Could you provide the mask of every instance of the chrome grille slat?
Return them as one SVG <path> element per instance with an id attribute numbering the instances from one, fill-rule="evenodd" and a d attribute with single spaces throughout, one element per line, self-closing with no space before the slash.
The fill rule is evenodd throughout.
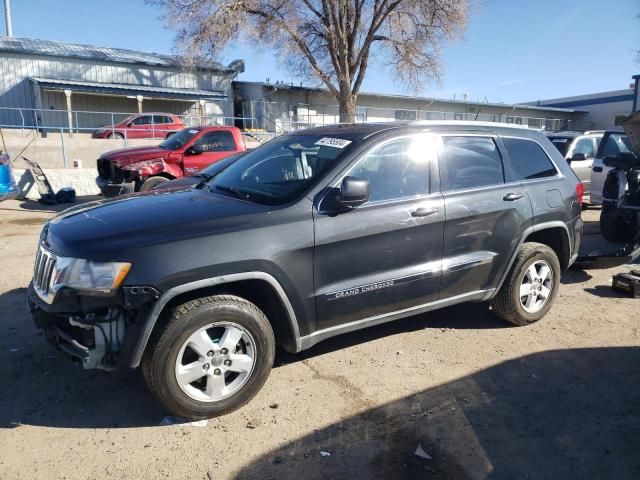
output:
<path id="1" fill-rule="evenodd" d="M 37 251 L 34 265 L 33 286 L 38 296 L 47 303 L 51 303 L 53 300 L 53 292 L 51 292 L 50 286 L 56 263 L 56 256 L 47 250 L 41 245 Z"/>

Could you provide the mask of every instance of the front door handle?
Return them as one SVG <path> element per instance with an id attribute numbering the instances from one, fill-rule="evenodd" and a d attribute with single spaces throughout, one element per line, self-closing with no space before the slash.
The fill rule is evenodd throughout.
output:
<path id="1" fill-rule="evenodd" d="M 523 198 L 524 195 L 521 193 L 517 193 L 511 192 L 513 193 L 509 193 L 503 197 L 503 200 L 508 201 L 515 201 L 520 199 Z"/>
<path id="2" fill-rule="evenodd" d="M 411 211 L 411 216 L 414 217 L 424 217 L 429 216 L 438 212 L 438 208 L 433 208 L 429 209 L 429 208 L 420 207 L 413 211 Z"/>

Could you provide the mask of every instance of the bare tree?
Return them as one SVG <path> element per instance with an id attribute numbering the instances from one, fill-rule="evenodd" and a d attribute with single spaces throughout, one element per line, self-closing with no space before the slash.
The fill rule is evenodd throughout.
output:
<path id="1" fill-rule="evenodd" d="M 215 58 L 229 43 L 240 38 L 255 42 L 256 48 L 271 48 L 276 50 L 289 68 L 299 77 L 319 79 L 335 97 L 339 105 L 341 122 L 355 121 L 356 103 L 371 58 L 385 63 L 398 78 L 414 90 L 430 80 L 438 80 L 441 72 L 440 51 L 444 42 L 460 36 L 466 25 L 469 0 L 147 0 L 165 8 L 168 25 L 178 31 L 177 42 L 185 54 L 193 58 L 202 56 Z"/>

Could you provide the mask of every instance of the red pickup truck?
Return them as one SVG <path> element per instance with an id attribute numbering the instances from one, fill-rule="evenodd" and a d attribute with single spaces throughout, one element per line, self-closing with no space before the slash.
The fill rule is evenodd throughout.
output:
<path id="1" fill-rule="evenodd" d="M 171 136 L 157 146 L 137 147 L 116 150 L 104 153 L 97 161 L 98 176 L 96 181 L 103 195 L 111 196 L 138 191 L 145 191 L 170 180 L 192 175 L 203 168 L 232 154 L 246 151 L 244 140 L 238 127 L 214 126 L 204 126 L 202 127 L 188 127 Z"/>

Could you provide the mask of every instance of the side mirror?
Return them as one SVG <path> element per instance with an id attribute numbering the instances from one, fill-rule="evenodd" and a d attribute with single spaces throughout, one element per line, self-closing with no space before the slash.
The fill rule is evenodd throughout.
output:
<path id="1" fill-rule="evenodd" d="M 587 157 L 585 153 L 576 153 L 571 157 L 570 161 L 582 161 L 587 159 Z"/>
<path id="2" fill-rule="evenodd" d="M 339 202 L 342 205 L 349 208 L 354 208 L 368 202 L 370 191 L 369 181 L 355 177 L 347 176 L 342 181 L 340 188 Z"/>
<path id="3" fill-rule="evenodd" d="M 202 145 L 195 144 L 185 150 L 185 154 L 190 155 L 199 155 L 203 153 L 204 153 L 204 149 Z"/>

